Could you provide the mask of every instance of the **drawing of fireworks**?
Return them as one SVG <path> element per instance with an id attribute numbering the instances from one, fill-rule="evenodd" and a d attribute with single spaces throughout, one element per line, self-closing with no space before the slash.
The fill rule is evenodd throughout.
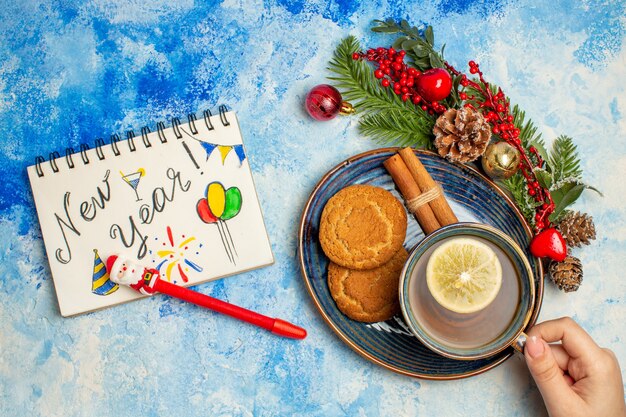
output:
<path id="1" fill-rule="evenodd" d="M 199 255 L 199 250 L 203 245 L 197 241 L 195 236 L 190 236 L 180 235 L 180 243 L 175 239 L 171 227 L 167 225 L 166 230 L 167 238 L 163 240 L 160 248 L 154 251 L 149 251 L 153 256 L 155 251 L 159 261 L 155 268 L 159 271 L 161 277 L 165 277 L 168 281 L 177 283 L 179 277 L 185 283 L 189 282 L 188 274 L 190 268 L 198 272 L 202 272 L 203 268 L 189 258 L 190 256 Z M 154 239 L 158 241 L 159 237 Z M 153 260 L 156 264 L 157 261 Z"/>

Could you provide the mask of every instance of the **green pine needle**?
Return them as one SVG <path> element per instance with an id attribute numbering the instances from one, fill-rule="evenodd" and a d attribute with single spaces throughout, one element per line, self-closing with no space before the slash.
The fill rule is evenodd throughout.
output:
<path id="1" fill-rule="evenodd" d="M 404 112 L 393 109 L 390 109 L 367 115 L 361 119 L 359 129 L 361 133 L 372 138 L 376 142 L 385 145 L 393 144 L 399 146 L 414 146 L 427 149 L 432 149 L 432 130 L 433 124 L 428 121 L 408 112 Z"/>
<path id="2" fill-rule="evenodd" d="M 408 110 L 414 110 L 388 89 L 384 89 L 378 85 L 372 70 L 364 60 L 353 60 L 352 54 L 361 50 L 359 43 L 354 36 L 349 36 L 339 44 L 329 65 L 329 70 L 336 74 L 328 79 L 335 81 L 334 85 L 341 91 L 344 99 L 351 102 L 357 111 L 365 112 L 386 109 L 391 105 L 404 107 Z"/>
<path id="3" fill-rule="evenodd" d="M 352 103 L 357 112 L 363 115 L 360 121 L 360 129 L 362 133 L 373 138 L 380 143 L 393 144 L 404 146 L 431 147 L 432 129 L 435 118 L 410 102 L 405 102 L 390 89 L 382 87 L 373 74 L 372 68 L 364 60 L 353 60 L 352 54 L 361 50 L 359 43 L 354 36 L 349 36 L 339 44 L 329 65 L 329 70 L 335 74 L 328 78 L 334 81 L 334 85 L 341 91 L 344 99 Z"/>
<path id="4" fill-rule="evenodd" d="M 580 180 L 582 176 L 582 171 L 580 167 L 580 161 L 578 155 L 577 148 L 570 137 L 562 135 L 554 140 L 549 156 L 549 165 L 552 173 L 554 184 L 564 179 L 569 179 Z"/>
<path id="5" fill-rule="evenodd" d="M 531 196 L 527 193 L 526 181 L 521 173 L 518 172 L 508 179 L 501 181 L 500 184 L 504 186 L 510 193 L 522 214 L 531 226 L 535 224 L 535 208 L 540 204 L 533 200 Z"/>
<path id="6" fill-rule="evenodd" d="M 537 133 L 538 129 L 532 122 L 531 120 L 526 121 L 526 113 L 520 109 L 518 105 L 514 105 L 511 112 L 514 118 L 514 125 L 520 127 L 520 133 L 519 137 L 524 147 L 527 148 L 534 146 L 541 152 L 545 150 L 545 144 L 541 138 L 541 134 Z M 546 156 L 542 155 L 545 160 Z"/>

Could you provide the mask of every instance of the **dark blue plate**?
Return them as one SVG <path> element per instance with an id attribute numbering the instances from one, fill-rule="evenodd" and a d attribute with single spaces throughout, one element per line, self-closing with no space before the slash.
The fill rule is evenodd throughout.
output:
<path id="1" fill-rule="evenodd" d="M 365 358 L 390 370 L 410 376 L 431 379 L 456 379 L 478 374 L 497 366 L 513 354 L 513 349 L 509 348 L 491 357 L 472 361 L 455 360 L 438 355 L 427 348 L 414 337 L 400 315 L 385 322 L 367 324 L 351 320 L 338 310 L 329 292 L 327 281 L 327 271 L 328 261 L 319 244 L 318 231 L 321 214 L 326 202 L 337 192 L 348 185 L 357 184 L 370 184 L 387 189 L 402 201 L 393 181 L 383 166 L 383 162 L 397 152 L 399 148 L 383 148 L 366 152 L 350 158 L 332 169 L 322 178 L 313 191 L 304 209 L 299 230 L 299 255 L 301 271 L 308 290 L 321 315 L 339 337 L 354 350 Z M 543 294 L 543 269 L 540 261 L 527 251 L 532 233 L 523 217 L 514 204 L 493 182 L 469 166 L 449 163 L 434 153 L 415 150 L 417 155 L 434 180 L 441 184 L 446 196 L 459 220 L 489 224 L 509 235 L 526 253 L 535 277 L 535 304 L 528 327 L 534 324 L 539 313 Z M 404 245 L 408 251 L 423 239 L 424 235 L 416 221 L 409 215 L 406 241 Z"/>

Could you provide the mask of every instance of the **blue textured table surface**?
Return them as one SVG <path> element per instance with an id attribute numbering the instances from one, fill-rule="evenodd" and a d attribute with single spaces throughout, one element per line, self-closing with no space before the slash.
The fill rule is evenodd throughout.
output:
<path id="1" fill-rule="evenodd" d="M 372 19 L 392 17 L 434 25 L 437 45 L 446 44 L 446 58 L 460 68 L 471 58 L 480 62 L 482 70 L 528 113 L 548 142 L 561 133 L 573 136 L 583 156 L 584 178 L 604 192 L 604 198 L 587 192 L 575 207 L 594 216 L 599 237 L 590 247 L 574 252 L 584 262 L 585 280 L 578 292 L 566 295 L 547 282 L 540 320 L 571 314 L 602 345 L 612 348 L 625 367 L 626 267 L 626 182 L 625 5 L 623 1 L 582 2 L 572 0 L 542 1 L 352 1 L 248 0 L 216 2 L 148 0 L 4 1 L 0 8 L 0 193 L 0 415 L 123 416 L 151 415 L 212 416 L 288 415 L 351 416 L 484 415 L 545 416 L 544 406 L 521 357 L 515 356 L 487 373 L 464 380 L 442 382 L 419 380 L 397 375 L 361 358 L 336 337 L 318 314 L 304 286 L 296 261 L 297 225 L 304 202 L 321 175 L 346 157 L 378 146 L 358 135 L 355 119 L 341 118 L 325 123 L 312 121 L 302 110 L 303 97 L 312 86 L 326 81 L 326 66 L 338 41 L 352 33 L 367 46 L 388 46 L 393 38 L 369 32 Z M 237 111 L 276 260 L 272 267 L 198 286 L 199 291 L 305 326 L 310 334 L 303 342 L 282 339 L 240 322 L 161 296 L 69 319 L 60 318 L 25 168 L 39 155 L 124 131 L 223 103 Z"/>

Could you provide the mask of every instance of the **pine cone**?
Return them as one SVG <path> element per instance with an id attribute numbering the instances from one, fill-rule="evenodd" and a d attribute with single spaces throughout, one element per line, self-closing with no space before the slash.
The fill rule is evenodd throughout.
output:
<path id="1" fill-rule="evenodd" d="M 592 217 L 585 213 L 576 212 L 570 211 L 556 227 L 560 231 L 568 246 L 573 247 L 580 247 L 582 244 L 589 245 L 591 240 L 595 240 L 596 236 L 595 228 Z"/>
<path id="2" fill-rule="evenodd" d="M 463 107 L 459 109 L 450 108 L 438 118 L 433 129 L 435 136 L 435 144 L 440 156 L 454 162 L 470 162 L 475 160 L 483 154 L 488 144 L 491 137 L 491 130 L 489 125 L 480 112 L 470 108 Z"/>
<path id="3" fill-rule="evenodd" d="M 553 261 L 550 263 L 549 270 L 551 278 L 560 289 L 566 292 L 572 292 L 578 289 L 583 279 L 583 274 L 581 261 L 577 258 L 572 256 L 568 256 L 561 262 L 557 262 Z"/>

